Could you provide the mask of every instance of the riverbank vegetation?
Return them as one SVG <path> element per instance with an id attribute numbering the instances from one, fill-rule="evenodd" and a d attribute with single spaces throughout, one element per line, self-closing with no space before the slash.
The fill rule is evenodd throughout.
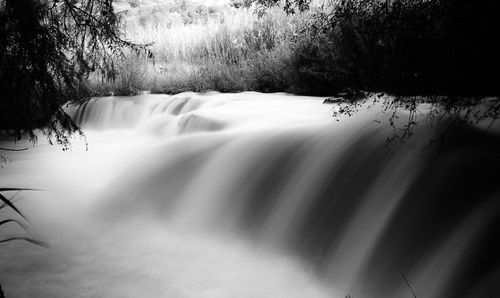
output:
<path id="1" fill-rule="evenodd" d="M 293 42 L 299 35 L 305 21 L 302 15 L 287 15 L 280 7 L 270 8 L 263 16 L 257 16 L 254 6 L 227 3 L 223 5 L 208 5 L 201 3 L 184 1 L 144 2 L 137 6 L 131 1 L 126 0 L 118 3 L 117 10 L 122 10 L 126 26 L 126 34 L 130 39 L 140 43 L 150 44 L 155 57 L 154 61 L 130 55 L 122 62 L 117 80 L 113 82 L 101 82 L 97 80 L 91 80 L 91 89 L 98 94 L 105 94 L 111 92 L 115 94 L 133 94 L 143 90 L 149 90 L 155 93 L 176 93 L 184 91 L 196 91 L 215 90 L 225 92 L 233 92 L 249 90 L 268 92 L 283 91 L 293 92 L 297 81 L 293 71 Z"/>
<path id="2" fill-rule="evenodd" d="M 269 92 L 277 91 L 313 95 L 332 95 L 348 89 L 386 92 L 403 95 L 435 95 L 486 96 L 498 95 L 499 87 L 494 72 L 499 66 L 498 47 L 491 40 L 499 34 L 495 21 L 498 5 L 496 1 L 477 2 L 453 0 L 409 0 L 377 1 L 357 0 L 313 2 L 302 12 L 298 6 L 294 14 L 288 14 L 279 5 L 263 11 L 262 7 L 279 1 L 234 1 L 221 5 L 207 5 L 202 2 L 176 1 L 143 1 L 119 0 L 115 9 L 124 16 L 128 38 L 140 43 L 150 43 L 155 57 L 154 62 L 130 56 L 120 65 L 119 78 L 110 84 L 93 84 L 97 92 L 112 92 L 116 94 L 128 94 L 146 90 L 161 93 L 212 90 L 231 92 L 247 90 Z M 310 1 L 289 1 L 293 7 Z"/>
<path id="3" fill-rule="evenodd" d="M 205 91 L 238 92 L 242 91 L 281 92 L 303 95 L 334 96 L 333 102 L 341 104 L 341 114 L 354 114 L 360 100 L 377 99 L 366 95 L 380 92 L 396 95 L 384 104 L 395 118 L 402 109 L 410 113 L 409 120 L 396 136 L 405 139 L 416 124 L 417 107 L 420 102 L 431 105 L 429 119 L 453 118 L 471 123 L 493 121 L 499 117 L 500 107 L 498 97 L 500 87 L 497 83 L 495 73 L 500 66 L 499 48 L 493 40 L 500 32 L 495 20 L 500 4 L 492 0 L 478 2 L 455 0 L 345 0 L 341 1 L 277 0 L 246 0 L 217 1 L 212 3 L 181 0 L 165 1 L 143 0 L 118 0 L 115 7 L 125 21 L 127 37 L 137 43 L 150 44 L 154 60 L 127 55 L 119 66 L 117 79 L 113 81 L 91 80 L 87 87 L 90 95 L 129 95 L 144 92 L 176 94 L 185 91 Z"/>
<path id="4" fill-rule="evenodd" d="M 495 73 L 500 66 L 497 44 L 492 41 L 500 33 L 495 21 L 500 4 L 492 0 L 477 2 L 457 0 L 283 0 L 233 0 L 209 1 L 187 0 L 90 0 L 81 5 L 76 1 L 0 1 L 0 65 L 1 91 L 0 128 L 13 130 L 15 136 L 38 127 L 49 127 L 47 133 L 62 143 L 67 143 L 68 134 L 78 130 L 59 108 L 66 101 L 105 95 L 131 95 L 145 92 L 174 94 L 185 91 L 206 91 L 237 92 L 241 91 L 284 92 L 302 95 L 336 96 L 345 104 L 365 98 L 366 93 L 383 92 L 396 95 L 390 106 L 415 108 L 417 99 L 439 104 L 449 111 L 459 108 L 459 113 L 478 119 L 486 118 L 497 119 L 500 109 L 497 98 L 485 114 L 477 116 L 468 108 L 486 97 L 498 98 L 499 90 Z"/>

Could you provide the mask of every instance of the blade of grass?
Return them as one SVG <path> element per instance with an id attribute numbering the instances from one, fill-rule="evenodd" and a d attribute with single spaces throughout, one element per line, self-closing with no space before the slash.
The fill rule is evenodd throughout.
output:
<path id="1" fill-rule="evenodd" d="M 405 282 L 407 286 L 411 292 L 414 298 L 417 298 L 417 296 L 410 284 L 408 280 L 404 274 L 402 273 L 404 272 L 400 272 L 402 277 Z"/>
<path id="2" fill-rule="evenodd" d="M 20 200 L 21 199 L 23 198 L 21 197 L 16 199 L 16 196 L 22 191 L 18 191 L 8 200 L 12 203 L 14 203 Z M 3 203 L 0 206 L 0 210 L 6 207 L 7 205 Z"/>
<path id="3" fill-rule="evenodd" d="M 9 237 L 11 238 L 0 239 L 0 243 L 2 243 L 14 241 L 19 240 L 24 241 L 40 246 L 48 248 L 50 245 L 48 243 L 34 239 L 26 237 Z"/>
<path id="4" fill-rule="evenodd" d="M 10 201 L 11 203 L 15 203 L 23 199 L 23 197 L 18 197 L 20 198 L 12 199 L 11 197 Z M 7 205 L 3 203 L 0 206 L 0 210 L 6 207 L 7 207 Z"/>
<path id="5" fill-rule="evenodd" d="M 29 228 L 28 226 L 17 220 L 13 219 L 8 219 L 0 221 L 0 226 L 1 226 L 8 223 L 15 223 L 21 227 L 23 229 L 27 231 Z"/>
<path id="6" fill-rule="evenodd" d="M 0 188 L 0 192 L 15 191 L 41 191 L 41 189 L 25 188 Z"/>
<path id="7" fill-rule="evenodd" d="M 5 192 L 16 191 L 17 193 L 12 196 L 9 200 L 12 203 L 17 201 L 20 199 L 14 200 L 13 199 L 22 191 L 42 191 L 41 189 L 23 188 L 0 188 L 0 194 L 1 196 L 1 192 Z M 0 204 L 0 209 L 2 209 L 8 205 L 4 202 L 1 206 Z"/>
<path id="8" fill-rule="evenodd" d="M 23 148 L 15 149 L 17 148 L 4 148 L 0 147 L 0 150 L 5 151 L 10 151 L 12 152 L 25 151 L 29 149 L 27 147 Z"/>
<path id="9" fill-rule="evenodd" d="M 10 200 L 5 197 L 1 194 L 0 195 L 0 201 L 1 201 L 6 205 L 8 206 L 16 212 L 27 221 L 29 222 L 29 221 L 18 208 L 13 205 L 10 201 Z"/>

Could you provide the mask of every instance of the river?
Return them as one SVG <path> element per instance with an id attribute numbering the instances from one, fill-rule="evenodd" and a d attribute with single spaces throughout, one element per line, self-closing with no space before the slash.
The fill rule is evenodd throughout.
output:
<path id="1" fill-rule="evenodd" d="M 5 197 L 23 198 L 15 203 L 30 221 L 31 230 L 24 231 L 14 224 L 2 225 L 1 236 L 27 236 L 47 242 L 51 247 L 46 248 L 19 241 L 0 245 L 0 283 L 7 297 L 347 297 L 498 297 L 500 293 L 499 245 L 495 243 L 500 226 L 500 136 L 473 126 L 451 125 L 441 143 L 435 127 L 446 123 L 418 126 L 413 137 L 404 143 L 385 141 L 395 133 L 380 106 L 361 106 L 354 116 L 331 117 L 336 105 L 323 104 L 323 98 L 249 92 L 230 94 L 213 93 L 95 98 L 84 104 L 67 106 L 66 110 L 85 132 L 85 138 L 75 136 L 68 152 L 56 145 L 50 145 L 42 136 L 34 148 L 26 140 L 13 143 L 2 142 L 0 147 L 22 148 L 28 146 L 30 150 L 7 153 L 8 160 L 0 170 L 1 187 L 20 187 L 38 189 L 34 191 L 4 192 Z M 16 217 L 15 213 L 4 208 L 0 212 L 0 219 Z"/>

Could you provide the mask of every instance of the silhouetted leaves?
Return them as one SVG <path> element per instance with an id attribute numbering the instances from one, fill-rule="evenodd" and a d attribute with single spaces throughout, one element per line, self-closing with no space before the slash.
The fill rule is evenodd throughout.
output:
<path id="1" fill-rule="evenodd" d="M 15 195 L 10 198 L 5 197 L 1 192 L 6 192 L 17 191 L 17 195 L 20 191 L 33 190 L 35 189 L 15 188 L 0 188 L 0 200 L 2 204 L 0 206 L 0 210 L 8 207 L 21 217 L 27 222 L 29 223 L 29 221 L 21 211 L 13 204 Z M 25 241 L 37 245 L 45 247 L 49 246 L 48 244 L 42 241 L 35 239 L 31 237 L 21 236 L 14 236 L 12 237 L 0 238 L 0 243 L 3 243 L 18 240 Z M 21 221 L 13 218 L 6 219 L 0 220 L 0 227 L 10 223 L 16 224 L 24 230 L 29 232 L 29 226 Z"/>
<path id="2" fill-rule="evenodd" d="M 25 237 L 9 237 L 11 238 L 0 239 L 0 243 L 10 242 L 12 241 L 19 240 L 28 242 L 39 246 L 45 247 L 49 248 L 49 244 L 45 242 L 31 238 Z"/>
<path id="3" fill-rule="evenodd" d="M 0 209 L 4 207 L 4 206 L 8 206 L 9 207 L 17 213 L 26 220 L 28 219 L 22 214 L 20 210 L 19 210 L 11 203 L 9 199 L 8 199 L 0 193 L 0 201 L 4 203 L 0 206 Z"/>
<path id="4" fill-rule="evenodd" d="M 146 45 L 138 45 L 123 39 L 120 33 L 121 19 L 113 11 L 112 0 L 83 0 L 79 1 L 67 0 L 2 0 L 0 4 L 0 129 L 7 130 L 8 134 L 18 139 L 27 134 L 33 142 L 37 140 L 33 130 L 40 128 L 52 139 L 61 144 L 68 144 L 68 137 L 79 129 L 60 107 L 64 102 L 76 99 L 83 95 L 78 93 L 78 86 L 92 72 L 98 72 L 106 79 L 114 79 L 116 75 L 116 63 L 123 54 L 124 49 L 130 49 L 138 54 L 145 53 L 150 57 L 151 53 Z"/>
<path id="5" fill-rule="evenodd" d="M 21 227 L 22 229 L 27 230 L 28 228 L 28 226 L 27 226 L 23 223 L 17 220 L 13 219 L 8 219 L 0 221 L 0 226 L 5 225 L 3 224 L 14 223 Z"/>
<path id="6" fill-rule="evenodd" d="M 308 29 L 297 51 L 299 63 L 304 72 L 312 75 L 310 80 L 316 87 L 316 93 L 333 94 L 347 88 L 358 89 L 377 92 L 382 91 L 400 95 L 493 96 L 499 94 L 500 88 L 496 81 L 496 72 L 500 66 L 499 47 L 492 42 L 500 33 L 497 24 L 497 14 L 500 10 L 500 5 L 497 1 L 417 0 L 374 1 L 370 0 L 344 0 L 315 13 Z"/>

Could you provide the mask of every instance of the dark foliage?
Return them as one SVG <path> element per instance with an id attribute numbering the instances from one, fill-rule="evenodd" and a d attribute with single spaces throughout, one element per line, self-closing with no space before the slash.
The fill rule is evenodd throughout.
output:
<path id="1" fill-rule="evenodd" d="M 341 105 L 334 116 L 353 115 L 364 101 L 382 102 L 385 112 L 391 113 L 389 124 L 396 131 L 392 139 L 405 140 L 413 134 L 412 130 L 417 124 L 417 108 L 420 103 L 425 103 L 430 107 L 426 117 L 420 120 L 439 122 L 445 119 L 475 124 L 488 122 L 492 124 L 500 115 L 500 86 L 497 72 L 500 68 L 500 46 L 495 42 L 500 33 L 496 18 L 500 12 L 500 2 L 493 0 L 476 1 L 454 0 L 344 0 L 333 2 L 330 6 L 315 9 L 309 23 L 295 42 L 293 68 L 297 74 L 296 93 L 320 95 L 339 94 L 332 101 Z M 289 12 L 308 9 L 309 1 L 285 1 L 285 10 Z M 408 111 L 408 121 L 402 127 L 396 124 L 402 110 Z M 268 6 L 280 3 L 275 0 L 256 0 L 260 5 Z M 396 95 L 391 97 L 366 96 L 375 92 L 384 92 Z"/>
<path id="2" fill-rule="evenodd" d="M 254 2 L 259 6 L 263 8 L 267 8 L 278 5 L 278 4 L 283 3 L 284 10 L 288 13 L 295 13 L 298 11 L 303 11 L 308 10 L 310 6 L 311 0 L 286 0 L 282 2 L 283 1 L 277 0 L 253 0 L 250 2 Z"/>
<path id="3" fill-rule="evenodd" d="M 497 96 L 500 90 L 496 73 L 500 67 L 499 45 L 495 42 L 496 36 L 500 36 L 500 30 L 497 21 L 500 5 L 498 1 L 491 0 L 477 1 L 449 0 L 344 0 L 330 9 L 316 13 L 306 33 L 309 38 L 301 43 L 298 48 L 298 65 L 307 84 L 311 83 L 311 92 L 319 94 L 331 94 L 347 88 L 386 92 L 405 95 Z"/>
<path id="4" fill-rule="evenodd" d="M 247 8 L 251 7 L 251 6 L 254 1 L 252 0 L 231 0 L 230 3 L 231 6 L 238 9 L 239 8 Z"/>
<path id="5" fill-rule="evenodd" d="M 55 139 L 58 143 L 67 144 L 68 136 L 79 129 L 62 110 L 61 106 L 64 102 L 80 97 L 78 86 L 93 71 L 101 72 L 103 78 L 113 79 L 116 73 L 115 63 L 126 47 L 138 53 L 142 51 L 147 52 L 147 47 L 126 41 L 120 35 L 120 19 L 113 11 L 112 0 L 0 0 L 0 129 L 19 139 L 26 132 L 35 141 L 34 129 L 42 129 L 51 139 Z"/>

